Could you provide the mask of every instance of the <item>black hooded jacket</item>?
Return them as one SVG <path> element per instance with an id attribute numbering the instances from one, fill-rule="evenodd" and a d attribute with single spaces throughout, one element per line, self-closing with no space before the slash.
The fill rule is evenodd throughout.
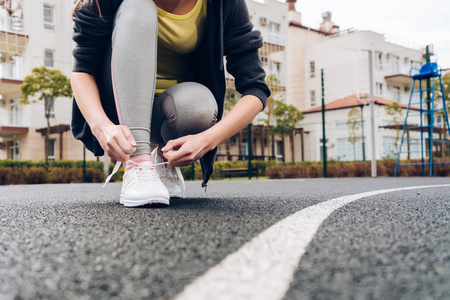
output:
<path id="1" fill-rule="evenodd" d="M 208 0 L 207 7 L 207 34 L 201 45 L 191 54 L 192 70 L 195 81 L 204 85 L 211 90 L 218 104 L 218 121 L 223 116 L 224 98 L 226 89 L 223 57 L 226 56 L 226 69 L 235 79 L 236 90 L 243 95 L 253 95 L 260 99 L 265 108 L 270 91 L 265 82 L 265 74 L 259 57 L 258 50 L 263 44 L 260 32 L 253 30 L 245 0 Z M 123 0 L 99 0 L 101 15 L 101 19 L 96 5 L 85 4 L 75 11 L 73 18 L 74 24 L 73 39 L 76 45 L 73 51 L 74 61 L 73 72 L 81 72 L 90 74 L 95 77 L 100 93 L 101 102 L 106 114 L 113 123 L 119 124 L 113 93 L 110 67 L 111 53 L 111 40 L 114 16 Z M 103 155 L 104 151 L 92 133 L 89 126 L 80 111 L 74 100 L 71 125 L 74 136 L 83 142 L 87 149 L 93 152 L 97 156 Z M 205 186 L 212 174 L 217 148 L 202 156 L 201 161 L 203 180 L 202 186 Z"/>

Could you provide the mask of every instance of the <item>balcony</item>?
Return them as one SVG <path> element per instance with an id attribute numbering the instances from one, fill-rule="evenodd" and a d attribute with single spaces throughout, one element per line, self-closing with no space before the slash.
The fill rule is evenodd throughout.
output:
<path id="1" fill-rule="evenodd" d="M 264 31 L 266 32 L 262 32 L 262 35 L 264 43 L 263 50 L 269 54 L 277 52 L 284 51 L 285 47 L 285 42 L 283 36 L 280 35 L 275 33 Z"/>
<path id="2" fill-rule="evenodd" d="M 14 64 L 8 63 L 0 63 L 0 90 L 2 94 L 6 94 L 17 93 L 20 91 L 20 86 L 23 82 L 23 76 L 21 67 L 21 63 Z"/>
<path id="3" fill-rule="evenodd" d="M 26 134 L 29 130 L 29 122 L 30 118 L 27 115 L 20 111 L 7 111 L 0 108 L 0 137 L 8 137 L 20 134 Z"/>
<path id="4" fill-rule="evenodd" d="M 406 74 L 394 74 L 392 75 L 388 75 L 384 77 L 386 81 L 393 84 L 394 85 L 411 85 L 412 83 L 412 77 Z"/>
<path id="5" fill-rule="evenodd" d="M 28 36 L 24 32 L 23 21 L 21 18 L 5 17 L 0 17 L 0 52 L 15 53 L 23 53 L 27 47 L 28 41 Z"/>

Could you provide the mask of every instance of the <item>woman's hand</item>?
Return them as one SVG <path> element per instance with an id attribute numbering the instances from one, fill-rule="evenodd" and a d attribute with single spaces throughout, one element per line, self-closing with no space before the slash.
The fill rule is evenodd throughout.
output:
<path id="1" fill-rule="evenodd" d="M 211 142 L 206 136 L 205 134 L 199 133 L 201 134 L 191 135 L 185 136 L 174 140 L 170 140 L 162 149 L 163 155 L 167 158 L 169 165 L 176 167 L 187 166 L 200 159 L 206 153 L 214 148 Z"/>
<path id="2" fill-rule="evenodd" d="M 108 156 L 118 161 L 124 162 L 128 161 L 136 146 L 136 142 L 128 127 L 120 125 L 116 125 L 112 123 L 101 126 L 97 129 L 93 129 L 93 133 Z"/>

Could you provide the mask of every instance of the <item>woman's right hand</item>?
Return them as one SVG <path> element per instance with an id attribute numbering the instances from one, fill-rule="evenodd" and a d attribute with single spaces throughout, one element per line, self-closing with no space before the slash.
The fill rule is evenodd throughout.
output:
<path id="1" fill-rule="evenodd" d="M 92 132 L 99 142 L 101 146 L 108 156 L 118 161 L 124 162 L 128 161 L 136 146 L 136 142 L 128 127 L 120 125 L 116 125 L 112 123 L 107 124 L 97 128 L 93 128 Z"/>

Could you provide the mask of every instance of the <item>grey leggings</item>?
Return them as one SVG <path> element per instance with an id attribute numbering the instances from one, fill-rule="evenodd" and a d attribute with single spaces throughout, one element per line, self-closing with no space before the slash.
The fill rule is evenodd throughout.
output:
<path id="1" fill-rule="evenodd" d="M 153 1 L 147 0 L 124 0 L 116 14 L 112 39 L 112 78 L 117 110 L 120 123 L 129 127 L 138 145 L 137 149 L 132 156 L 144 154 L 150 154 L 150 144 L 164 144 L 168 141 L 185 135 L 199 133 L 213 126 L 217 120 L 217 104 L 211 91 L 206 87 L 200 84 L 192 82 L 187 82 L 174 85 L 155 97 L 155 90 L 157 59 L 158 11 Z"/>

